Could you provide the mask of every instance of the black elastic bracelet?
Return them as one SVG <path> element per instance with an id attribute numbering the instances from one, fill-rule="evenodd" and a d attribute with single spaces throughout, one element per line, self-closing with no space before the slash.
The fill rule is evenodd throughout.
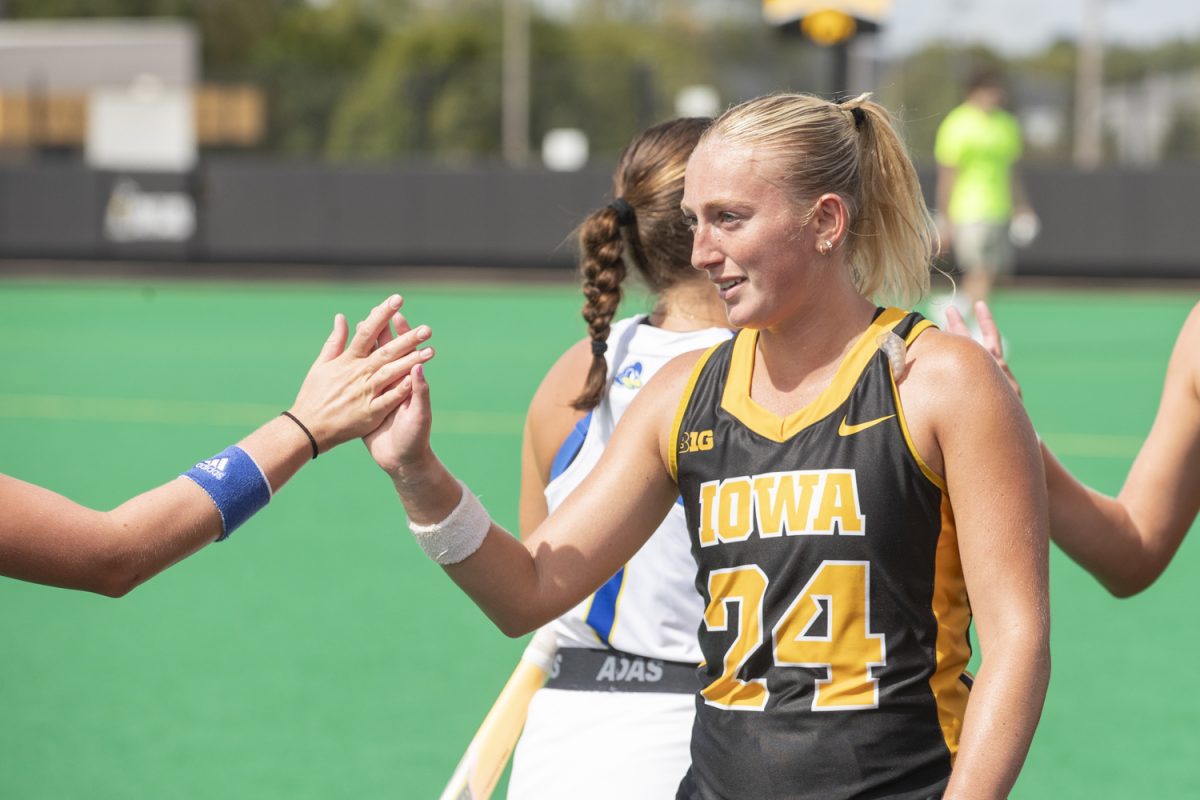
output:
<path id="1" fill-rule="evenodd" d="M 312 459 L 317 458 L 319 452 L 317 443 L 313 435 L 309 430 L 299 419 L 289 412 L 285 410 L 280 414 L 287 417 L 296 423 L 305 434 L 309 440 L 312 448 Z"/>

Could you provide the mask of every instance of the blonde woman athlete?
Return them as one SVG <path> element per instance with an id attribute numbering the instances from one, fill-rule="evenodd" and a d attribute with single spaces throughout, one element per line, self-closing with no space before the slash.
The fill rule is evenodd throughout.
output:
<path id="1" fill-rule="evenodd" d="M 532 401 L 526 423 L 523 451 L 521 533 L 530 535 L 594 469 L 620 418 L 654 374 L 675 356 L 729 339 L 724 306 L 711 283 L 689 265 L 692 238 L 680 215 L 686 161 L 711 119 L 685 118 L 656 125 L 636 137 L 624 151 L 613 176 L 613 203 L 588 215 L 578 230 L 589 336 L 566 351 L 543 380 Z M 514 758 L 509 785 L 509 798 L 597 798 L 652 799 L 672 796 L 687 768 L 700 652 L 696 634 L 704 609 L 694 585 L 695 569 L 683 507 L 675 503 L 646 545 L 590 596 L 549 625 L 558 638 L 554 675 L 534 697 Z M 656 300 L 653 312 L 613 321 L 629 272 L 637 273 Z"/>
<path id="2" fill-rule="evenodd" d="M 934 330 L 916 314 L 874 305 L 875 295 L 916 297 L 925 290 L 936 235 L 910 160 L 884 108 L 861 97 L 840 105 L 807 95 L 773 95 L 734 106 L 705 133 L 688 162 L 682 211 L 695 230 L 691 262 L 717 286 L 738 337 L 703 353 L 681 355 L 662 369 L 626 412 L 599 462 L 576 491 L 523 541 L 504 533 L 431 451 L 429 386 L 415 366 L 413 392 L 371 444 L 375 460 L 390 474 L 420 544 L 508 635 L 521 635 L 576 606 L 634 556 L 682 494 L 705 612 L 698 632 L 703 656 L 689 771 L 676 791 L 679 798 L 1005 798 L 1018 775 L 1042 708 L 1049 674 L 1046 498 L 1037 442 L 1018 399 L 989 355 L 975 343 Z M 983 653 L 974 680 L 966 671 L 972 613 Z M 897 379 L 881 341 L 897 356 Z"/>

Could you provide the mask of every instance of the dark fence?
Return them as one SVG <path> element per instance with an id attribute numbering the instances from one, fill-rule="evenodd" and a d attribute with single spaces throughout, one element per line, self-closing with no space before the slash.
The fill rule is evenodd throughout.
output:
<path id="1" fill-rule="evenodd" d="M 208 160 L 191 174 L 97 172 L 72 164 L 0 167 L 0 259 L 59 259 L 358 265 L 484 266 L 570 268 L 575 256 L 570 233 L 585 215 L 608 200 L 609 164 L 573 174 L 485 168 L 460 169 L 353 167 L 238 160 Z M 1200 230 L 1194 198 L 1200 188 L 1200 167 L 1192 165 L 1141 171 L 1111 169 L 1082 173 L 1066 169 L 1029 170 L 1024 177 L 1043 223 L 1039 239 L 1019 253 L 1019 274 L 1089 277 L 1200 277 Z"/>

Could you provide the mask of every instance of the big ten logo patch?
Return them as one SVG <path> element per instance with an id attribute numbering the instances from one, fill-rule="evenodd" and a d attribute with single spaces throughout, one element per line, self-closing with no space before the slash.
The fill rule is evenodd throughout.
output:
<path id="1" fill-rule="evenodd" d="M 679 443 L 679 453 L 707 451 L 712 450 L 714 446 L 714 438 L 712 429 L 703 431 L 690 431 L 681 433 Z"/>

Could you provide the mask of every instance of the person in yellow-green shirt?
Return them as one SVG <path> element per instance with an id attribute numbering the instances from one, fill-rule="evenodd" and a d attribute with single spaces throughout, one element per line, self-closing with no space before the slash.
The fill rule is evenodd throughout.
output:
<path id="1" fill-rule="evenodd" d="M 1026 244 L 1036 235 L 1037 221 L 1014 168 L 1022 153 L 1022 137 L 1017 119 L 1002 107 L 1007 95 L 1000 75 L 991 70 L 976 73 L 968 82 L 966 100 L 950 112 L 939 127 L 935 142 L 935 157 L 938 164 L 937 197 L 937 219 L 944 249 L 952 246 L 956 262 L 963 273 L 960 309 L 968 314 L 975 301 L 986 300 L 998 275 L 1011 274 L 1015 261 L 1013 244 Z"/>

